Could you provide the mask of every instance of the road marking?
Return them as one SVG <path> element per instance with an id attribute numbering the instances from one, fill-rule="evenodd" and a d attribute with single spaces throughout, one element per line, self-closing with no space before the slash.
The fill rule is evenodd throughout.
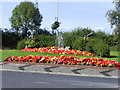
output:
<path id="1" fill-rule="evenodd" d="M 77 71 L 79 70 L 82 70 L 86 68 L 79 68 L 81 69 L 77 69 L 71 70 L 71 71 L 76 74 L 81 74 Z"/>
<path id="2" fill-rule="evenodd" d="M 109 70 L 100 72 L 98 73 L 101 73 L 105 76 L 112 76 L 109 74 L 108 73 L 114 70 Z"/>
<path id="3" fill-rule="evenodd" d="M 18 67 L 20 71 L 21 70 L 25 70 L 24 67 L 28 67 L 32 65 L 26 65 Z"/>
<path id="4" fill-rule="evenodd" d="M 48 82 L 36 82 L 34 83 L 41 84 L 51 84 Z"/>
<path id="5" fill-rule="evenodd" d="M 69 85 L 73 85 L 82 86 L 80 85 L 85 86 L 90 86 L 92 85 L 88 84 L 87 85 L 82 83 L 80 84 L 81 83 L 76 84 L 74 83 Z"/>
<path id="6" fill-rule="evenodd" d="M 76 84 L 76 82 L 74 83 L 70 83 L 70 85 L 81 86 L 81 85 L 84 86 L 94 86 L 92 87 L 97 86 L 107 86 L 109 88 L 117 88 L 119 87 L 115 84 L 105 83 L 93 82 L 79 82 L 79 80 Z"/>
<path id="7" fill-rule="evenodd" d="M 53 72 L 53 71 L 49 69 L 56 68 L 58 67 L 46 67 L 48 68 L 43 68 L 48 72 Z"/>

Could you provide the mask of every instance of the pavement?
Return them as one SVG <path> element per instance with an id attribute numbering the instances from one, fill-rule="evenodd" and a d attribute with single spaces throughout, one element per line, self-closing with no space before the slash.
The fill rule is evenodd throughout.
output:
<path id="1" fill-rule="evenodd" d="M 109 88 L 111 89 L 104 89 L 107 90 L 119 90 L 117 89 L 118 87 L 118 79 L 114 78 L 106 78 L 92 77 L 76 76 L 68 75 L 70 76 L 66 75 L 62 75 L 48 74 L 38 73 L 22 72 L 14 72 L 2 71 L 2 88 L 15 88 L 17 90 L 16 88 L 32 88 L 34 89 L 32 90 L 37 90 L 33 88 L 53 88 L 56 90 L 58 88 L 72 88 L 74 89 L 67 89 L 70 90 L 76 90 L 75 88 L 78 88 L 77 90 L 82 90 L 80 89 L 79 88 L 88 88 L 87 90 L 92 90 L 89 88 L 95 88 L 97 89 L 91 89 L 94 90 L 98 90 L 98 89 L 98 88 L 102 88 L 103 89 L 99 89 L 99 90 L 104 90 L 103 88 Z M 25 90 L 23 89 L 18 89 L 21 90 Z M 9 90 L 13 90 L 15 89 L 11 89 Z M 49 89 L 52 90 L 54 89 Z M 40 90 L 42 89 L 38 89 Z M 61 89 L 63 90 L 65 89 Z"/>
<path id="2" fill-rule="evenodd" d="M 22 72 L 29 72 L 36 73 L 51 74 L 66 75 L 78 76 L 91 77 L 96 77 L 111 78 L 118 78 L 118 76 L 119 70 L 116 68 L 109 68 L 97 67 L 89 66 L 73 65 L 74 66 L 70 65 L 58 65 L 52 64 L 40 63 L 36 63 L 18 62 L 20 63 L 16 62 L 0 62 L 0 67 L 1 65 L 0 70 L 3 71 L 7 71 Z"/>

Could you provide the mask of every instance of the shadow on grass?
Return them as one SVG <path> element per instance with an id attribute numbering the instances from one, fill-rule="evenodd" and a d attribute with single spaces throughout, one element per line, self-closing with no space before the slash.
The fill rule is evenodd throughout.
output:
<path id="1" fill-rule="evenodd" d="M 118 56 L 111 56 L 108 58 L 118 58 Z"/>

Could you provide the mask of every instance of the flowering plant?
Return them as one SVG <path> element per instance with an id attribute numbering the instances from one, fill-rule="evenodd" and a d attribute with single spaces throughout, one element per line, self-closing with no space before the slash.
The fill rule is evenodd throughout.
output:
<path id="1" fill-rule="evenodd" d="M 83 58 L 85 57 L 80 58 L 76 57 L 62 56 L 49 56 L 45 55 L 47 56 L 43 56 L 39 55 L 41 56 L 35 56 L 29 55 L 27 56 L 22 56 L 24 57 L 18 56 L 19 57 L 15 56 L 11 56 L 7 57 L 4 61 L 15 62 L 13 61 L 26 62 L 43 63 L 48 63 L 55 64 L 70 65 L 84 65 L 88 66 L 103 67 L 119 67 L 120 65 L 120 63 L 119 63 L 114 60 L 107 60 L 95 58 Z"/>
<path id="2" fill-rule="evenodd" d="M 25 51 L 38 52 L 52 53 L 61 54 L 74 55 L 81 55 L 92 56 L 96 56 L 92 53 L 89 53 L 85 51 L 79 51 L 75 49 L 75 50 L 72 49 L 68 50 L 61 49 L 62 47 L 59 48 L 55 47 L 48 47 L 44 48 L 40 47 L 42 48 L 32 48 L 34 49 L 30 48 L 25 48 L 20 51 Z"/>

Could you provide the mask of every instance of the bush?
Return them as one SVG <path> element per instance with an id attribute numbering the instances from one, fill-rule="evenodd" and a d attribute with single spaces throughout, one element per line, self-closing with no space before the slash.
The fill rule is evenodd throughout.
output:
<path id="1" fill-rule="evenodd" d="M 84 39 L 85 38 L 80 37 L 82 38 L 77 39 L 79 38 L 75 39 L 75 41 L 73 43 L 72 47 L 74 48 L 72 49 L 82 50 L 80 51 L 85 51 L 86 47 L 86 43 Z"/>
<path id="2" fill-rule="evenodd" d="M 37 45 L 35 45 L 35 40 L 33 39 L 29 39 L 25 41 L 25 48 L 29 48 L 27 47 L 31 48 L 33 48 Z"/>
<path id="3" fill-rule="evenodd" d="M 101 53 L 101 56 L 105 57 L 109 57 L 110 55 L 110 50 L 107 44 L 105 44 L 107 43 L 102 40 L 100 40 L 98 39 L 95 43 L 93 47 L 94 50 L 96 55 L 100 56 Z"/>
<path id="4" fill-rule="evenodd" d="M 29 40 L 24 39 L 18 42 L 17 49 L 22 50 L 20 49 L 26 48 L 30 47 L 28 48 L 34 48 L 47 47 L 51 47 L 55 45 L 55 36 L 45 35 L 38 35 L 37 37 L 36 35 L 34 39 L 27 39 Z"/>
<path id="5" fill-rule="evenodd" d="M 47 47 L 50 46 L 48 47 L 55 46 L 55 40 L 56 36 L 46 35 L 39 35 L 34 37 L 36 38 L 34 39 L 35 43 L 35 47 Z"/>
<path id="6" fill-rule="evenodd" d="M 24 38 L 23 40 L 19 41 L 17 45 L 17 49 L 20 50 L 24 48 L 25 48 L 25 44 L 26 40 Z"/>
<path id="7" fill-rule="evenodd" d="M 118 44 L 114 46 L 111 48 L 111 51 L 119 51 L 119 45 Z"/>
<path id="8" fill-rule="evenodd" d="M 17 44 L 20 40 L 19 34 L 18 36 L 17 34 L 13 32 L 10 32 L 6 31 L 8 32 L 2 32 L 2 47 L 3 49 L 7 48 L 10 49 L 16 49 L 17 48 Z"/>
<path id="9" fill-rule="evenodd" d="M 87 43 L 87 51 L 91 53 L 96 53 L 94 52 L 94 48 L 95 40 L 93 39 L 89 39 L 89 41 Z"/>
<path id="10" fill-rule="evenodd" d="M 75 35 L 74 35 L 69 32 L 65 32 L 63 35 L 64 41 L 64 46 L 68 46 L 73 47 L 73 44 L 72 46 L 74 39 L 75 41 Z"/>

